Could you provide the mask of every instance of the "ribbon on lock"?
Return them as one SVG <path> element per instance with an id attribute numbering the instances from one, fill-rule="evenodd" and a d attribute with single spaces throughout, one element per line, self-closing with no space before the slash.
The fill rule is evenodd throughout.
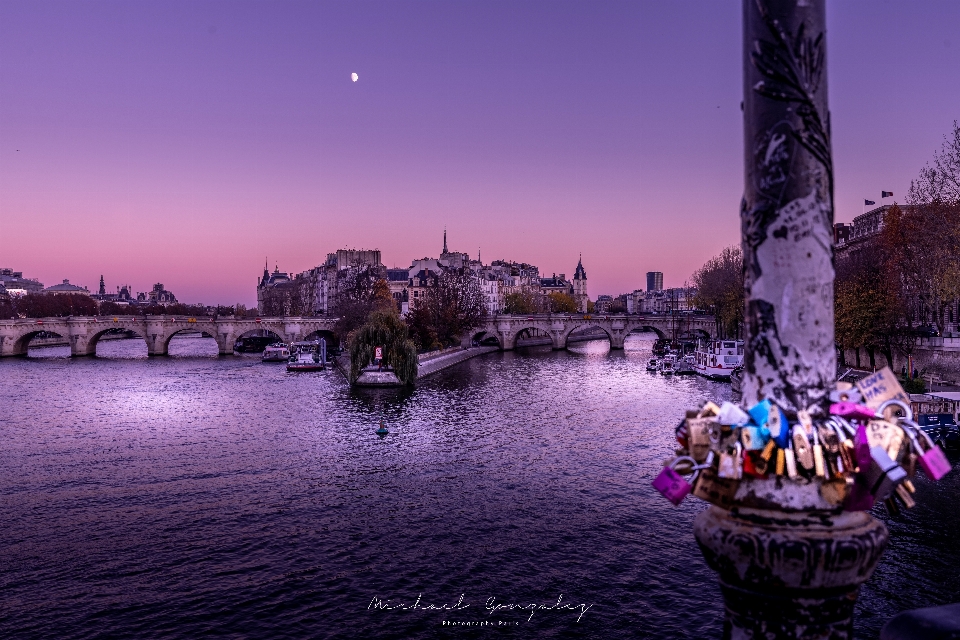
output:
<path id="1" fill-rule="evenodd" d="M 837 416 L 841 416 L 847 419 L 862 421 L 874 419 L 879 417 L 878 412 L 865 406 L 852 402 L 845 401 L 831 404 L 829 410 L 830 414 Z"/>

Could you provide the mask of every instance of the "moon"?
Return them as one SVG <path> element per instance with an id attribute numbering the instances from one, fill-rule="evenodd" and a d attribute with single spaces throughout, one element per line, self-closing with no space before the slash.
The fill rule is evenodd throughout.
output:
<path id="1" fill-rule="evenodd" d="M 357 82 L 359 77 L 357 73 L 356 72 L 352 72 L 354 73 L 351 73 L 351 79 L 353 82 Z"/>

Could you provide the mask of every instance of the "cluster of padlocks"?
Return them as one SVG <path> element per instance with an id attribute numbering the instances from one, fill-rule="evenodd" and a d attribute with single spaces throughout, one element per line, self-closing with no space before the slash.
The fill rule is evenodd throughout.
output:
<path id="1" fill-rule="evenodd" d="M 869 509 L 881 501 L 892 514 L 915 505 L 913 478 L 918 464 L 929 478 L 939 481 L 951 468 L 945 454 L 913 420 L 908 398 L 888 367 L 852 385 L 840 382 L 830 397 L 829 416 L 814 419 L 808 412 L 799 411 L 792 422 L 777 405 L 765 400 L 745 410 L 730 402 L 704 404 L 699 410 L 689 411 L 676 430 L 677 456 L 667 463 L 652 485 L 675 506 L 690 494 L 725 508 L 731 508 L 743 479 L 779 477 L 785 482 L 817 483 L 825 502 L 852 511 Z"/>

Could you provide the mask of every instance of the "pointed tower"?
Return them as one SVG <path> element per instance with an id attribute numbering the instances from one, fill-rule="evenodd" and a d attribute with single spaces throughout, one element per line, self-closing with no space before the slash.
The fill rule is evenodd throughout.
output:
<path id="1" fill-rule="evenodd" d="M 105 284 L 103 275 L 101 275 L 99 286 L 99 293 L 100 297 L 105 295 Z"/>
<path id="2" fill-rule="evenodd" d="M 575 271 L 573 282 L 574 296 L 581 313 L 586 313 L 587 309 L 588 296 L 587 285 L 587 277 L 582 264 L 582 253 Z"/>
<path id="3" fill-rule="evenodd" d="M 448 254 L 447 237 L 446 230 L 444 227 L 443 246 L 442 254 Z"/>

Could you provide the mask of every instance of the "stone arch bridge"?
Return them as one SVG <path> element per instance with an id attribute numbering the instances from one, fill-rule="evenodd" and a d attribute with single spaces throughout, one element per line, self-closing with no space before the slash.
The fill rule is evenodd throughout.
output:
<path id="1" fill-rule="evenodd" d="M 498 341 L 502 350 L 513 350 L 516 346 L 518 336 L 529 329 L 535 329 L 550 336 L 553 349 L 565 349 L 569 338 L 574 331 L 594 327 L 601 329 L 609 338 L 612 349 L 622 349 L 626 338 L 630 333 L 641 331 L 652 331 L 661 338 L 670 337 L 697 339 L 711 339 L 716 330 L 714 316 L 676 315 L 611 315 L 552 314 L 527 316 L 509 315 L 490 316 L 471 335 L 471 340 L 482 340 L 494 336 Z"/>
<path id="2" fill-rule="evenodd" d="M 333 333 L 336 318 L 297 317 L 275 318 L 197 317 L 159 315 L 149 316 L 80 317 L 0 320 L 0 357 L 26 355 L 29 341 L 40 332 L 57 334 L 69 342 L 72 356 L 90 356 L 96 354 L 96 346 L 100 339 L 109 332 L 117 330 L 130 331 L 145 339 L 149 355 L 166 355 L 171 337 L 182 332 L 200 332 L 215 338 L 221 355 L 233 354 L 235 340 L 245 334 L 260 330 L 270 331 L 286 342 L 302 340 L 318 332 Z"/>

